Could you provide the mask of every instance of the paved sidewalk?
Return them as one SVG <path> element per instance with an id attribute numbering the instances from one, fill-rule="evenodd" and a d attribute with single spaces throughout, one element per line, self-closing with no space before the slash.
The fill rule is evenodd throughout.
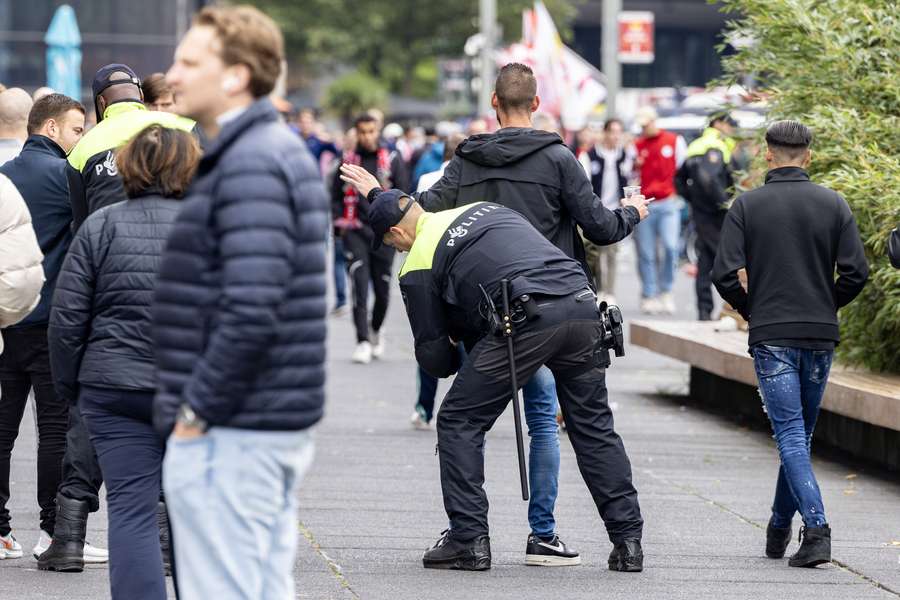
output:
<path id="1" fill-rule="evenodd" d="M 900 484 L 841 463 L 816 458 L 815 466 L 834 533 L 835 565 L 803 571 L 763 557 L 764 530 L 778 465 L 774 443 L 766 432 L 748 430 L 731 421 L 684 405 L 688 367 L 631 346 L 625 359 L 615 359 L 608 377 L 618 428 L 630 453 L 645 520 L 645 571 L 641 574 L 611 573 L 605 567 L 610 544 L 578 471 L 569 441 L 564 438 L 557 521 L 563 540 L 583 553 L 583 566 L 551 569 L 523 566 L 527 530 L 526 505 L 519 497 L 512 419 L 507 412 L 487 437 L 486 471 L 494 561 L 492 570 L 480 574 L 423 570 L 420 556 L 447 525 L 440 494 L 434 432 L 412 431 L 408 423 L 415 396 L 415 375 L 408 329 L 399 295 L 395 294 L 387 327 L 388 357 L 365 367 L 349 363 L 353 342 L 349 317 L 330 321 L 328 414 L 317 430 L 317 460 L 302 489 L 297 570 L 298 598 L 319 600 L 586 599 L 745 599 L 774 598 L 844 600 L 900 597 Z M 28 558 L 0 562 L 0 599 L 108 599 L 106 568 L 91 568 L 80 576 L 37 572 L 34 559 Z M 30 420 L 24 423 L 14 457 L 12 510 L 17 536 L 28 549 L 35 542 L 34 428 Z M 627 319 L 636 318 L 636 283 L 630 263 L 623 264 L 619 295 Z M 677 295 L 683 306 L 679 318 L 692 317 L 692 281 L 679 275 Z M 105 541 L 105 513 L 91 517 L 90 539 Z"/>

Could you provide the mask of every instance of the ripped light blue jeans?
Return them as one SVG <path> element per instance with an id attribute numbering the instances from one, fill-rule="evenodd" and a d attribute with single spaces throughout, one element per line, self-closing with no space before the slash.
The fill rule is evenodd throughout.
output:
<path id="1" fill-rule="evenodd" d="M 806 527 L 820 527 L 827 524 L 821 493 L 812 469 L 810 457 L 811 441 L 834 352 L 788 347 L 757 345 L 752 350 L 761 395 L 770 421 L 781 458 L 781 463 L 772 510 L 772 527 L 788 528 L 795 512 L 799 512 Z"/>

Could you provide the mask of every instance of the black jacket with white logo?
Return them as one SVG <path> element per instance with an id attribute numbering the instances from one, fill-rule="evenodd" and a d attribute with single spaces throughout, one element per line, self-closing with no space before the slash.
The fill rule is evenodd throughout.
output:
<path id="1" fill-rule="evenodd" d="M 69 155 L 67 174 L 75 231 L 88 216 L 100 208 L 126 200 L 126 195 L 116 164 L 116 150 L 149 125 L 159 124 L 166 127 L 192 131 L 195 125 L 192 120 L 169 113 L 148 110 L 139 102 L 126 101 L 112 104 L 105 110 L 103 120 L 85 134 Z"/>
<path id="2" fill-rule="evenodd" d="M 437 213 L 424 213 L 417 225 L 417 237 L 400 272 L 400 285 L 414 337 L 416 359 L 425 371 L 436 377 L 446 377 L 456 372 L 460 365 L 459 355 L 450 340 L 464 341 L 469 347 L 488 331 L 487 304 L 482 287 L 499 307 L 501 279 L 509 279 L 512 299 L 525 294 L 564 295 L 589 287 L 588 279 L 579 264 L 550 243 L 518 213 L 492 202 L 483 202 Z"/>

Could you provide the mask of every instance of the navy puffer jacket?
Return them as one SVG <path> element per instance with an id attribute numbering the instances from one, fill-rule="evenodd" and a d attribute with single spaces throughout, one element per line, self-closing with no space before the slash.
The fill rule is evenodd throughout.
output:
<path id="1" fill-rule="evenodd" d="M 156 274 L 170 229 L 178 213 L 179 201 L 162 197 L 149 189 L 144 195 L 106 207 L 92 214 L 82 225 L 70 246 L 59 275 L 51 309 L 48 334 L 50 361 L 58 396 L 72 403 L 77 400 L 78 383 L 101 387 L 149 391 L 155 390 L 154 360 L 151 331 L 151 308 Z"/>
<path id="2" fill-rule="evenodd" d="M 186 402 L 211 425 L 263 430 L 298 430 L 308 428 L 321 418 L 324 404 L 326 315 L 325 241 L 329 225 L 327 198 L 318 170 L 302 140 L 284 125 L 269 100 L 259 100 L 223 127 L 218 137 L 212 141 L 200 163 L 198 175 L 169 238 L 159 275 L 153 309 L 158 385 L 154 408 L 154 423 L 165 436 L 172 430 L 179 405 Z"/>

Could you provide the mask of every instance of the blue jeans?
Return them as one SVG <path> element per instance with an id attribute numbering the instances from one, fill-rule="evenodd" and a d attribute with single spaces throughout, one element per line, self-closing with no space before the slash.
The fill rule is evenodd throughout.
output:
<path id="1" fill-rule="evenodd" d="M 152 424 L 152 407 L 154 392 L 94 387 L 82 385 L 79 392 L 78 408 L 95 449 L 107 488 L 108 515 L 109 573 L 111 596 L 114 600 L 165 600 L 167 596 L 160 544 L 157 508 L 160 492 L 164 445 Z"/>
<path id="2" fill-rule="evenodd" d="M 667 199 L 660 199 L 649 204 L 649 216 L 636 227 L 634 233 L 638 254 L 638 265 L 642 286 L 642 297 L 647 298 L 655 297 L 661 293 L 667 293 L 672 290 L 679 253 L 681 221 L 680 204 L 677 196 L 672 196 Z M 658 256 L 657 247 L 660 241 L 663 247 L 662 263 L 658 265 Z"/>
<path id="3" fill-rule="evenodd" d="M 832 360 L 833 352 L 763 345 L 753 347 L 754 364 L 764 405 L 773 429 L 781 460 L 772 513 L 771 524 L 775 527 L 788 528 L 795 512 L 799 512 L 806 527 L 820 527 L 827 524 L 821 493 L 811 466 L 810 451 L 813 433 Z"/>
<path id="4" fill-rule="evenodd" d="M 334 278 L 336 299 L 336 307 L 344 306 L 347 302 L 347 284 L 346 261 L 344 253 L 343 241 L 340 237 L 334 236 L 333 241 Z"/>
<path id="5" fill-rule="evenodd" d="M 553 537 L 555 530 L 555 520 L 553 514 L 558 493 L 558 480 L 560 465 L 560 451 L 558 425 L 556 419 L 558 404 L 554 376 L 546 366 L 542 366 L 523 388 L 525 418 L 530 439 L 529 454 L 529 484 L 530 494 L 528 517 L 532 533 L 541 537 Z"/>
<path id="6" fill-rule="evenodd" d="M 313 441 L 310 431 L 263 431 L 213 427 L 204 436 L 184 440 L 169 436 L 163 469 L 163 478 L 174 544 L 178 594 L 180 600 L 284 600 L 296 596 L 293 575 L 298 535 L 297 528 L 298 489 L 301 479 L 312 463 Z"/>
<path id="7" fill-rule="evenodd" d="M 558 477 L 560 465 L 560 454 L 558 428 L 556 417 L 558 405 L 554 378 L 551 371 L 545 366 L 540 368 L 522 389 L 524 398 L 525 418 L 530 439 L 529 454 L 529 485 L 530 495 L 528 517 L 532 533 L 542 537 L 552 537 L 555 531 L 555 520 L 553 514 L 558 493 Z M 429 423 L 432 418 L 438 381 L 419 367 L 418 371 L 419 393 L 416 409 Z"/>

